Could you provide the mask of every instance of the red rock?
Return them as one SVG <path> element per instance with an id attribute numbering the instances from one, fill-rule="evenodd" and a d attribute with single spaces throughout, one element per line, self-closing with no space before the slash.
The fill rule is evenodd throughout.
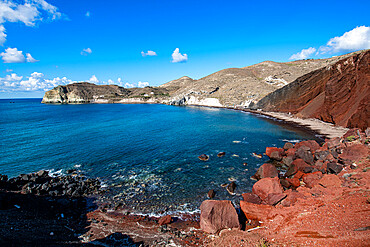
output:
<path id="1" fill-rule="evenodd" d="M 257 180 L 268 177 L 276 177 L 278 176 L 278 172 L 275 166 L 269 163 L 265 163 L 260 167 L 259 168 L 254 176 Z"/>
<path id="2" fill-rule="evenodd" d="M 293 148 L 288 149 L 285 153 L 287 155 L 285 156 L 289 156 L 293 157 L 295 155 L 295 151 L 297 151 Z"/>
<path id="3" fill-rule="evenodd" d="M 341 181 L 338 176 L 334 174 L 329 174 L 331 175 L 325 175 L 320 179 L 318 183 L 324 187 L 326 188 L 335 187 L 341 187 L 342 182 Z"/>
<path id="4" fill-rule="evenodd" d="M 215 192 L 212 188 L 211 191 L 210 189 L 207 195 L 208 197 L 209 198 L 211 199 L 215 197 Z"/>
<path id="5" fill-rule="evenodd" d="M 289 167 L 293 161 L 293 156 L 285 156 L 287 157 L 283 157 L 282 161 L 285 165 Z"/>
<path id="6" fill-rule="evenodd" d="M 367 156 L 369 152 L 369 150 L 367 146 L 363 144 L 355 144 L 344 148 L 343 153 L 339 155 L 339 158 L 343 160 L 350 160 L 353 162 L 354 162 Z"/>
<path id="7" fill-rule="evenodd" d="M 317 160 L 319 161 L 316 161 L 314 166 L 315 168 L 323 173 L 326 173 L 327 163 L 328 162 L 323 163 L 325 162 L 321 160 Z"/>
<path id="8" fill-rule="evenodd" d="M 287 171 L 285 175 L 288 177 L 295 174 L 299 171 L 301 171 L 305 173 L 308 173 L 312 171 L 313 169 L 313 167 L 307 164 L 304 160 L 300 159 L 297 159 L 293 161 L 291 165 Z"/>
<path id="9" fill-rule="evenodd" d="M 294 179 L 295 178 L 299 179 L 302 178 L 303 174 L 304 175 L 306 174 L 301 171 L 299 171 L 294 175 Z"/>
<path id="10" fill-rule="evenodd" d="M 290 184 L 290 185 L 294 187 L 295 188 L 299 187 L 300 185 L 300 180 L 297 178 L 291 178 L 293 179 L 288 178 L 286 179 Z"/>
<path id="11" fill-rule="evenodd" d="M 328 149 L 328 145 L 329 144 L 325 143 L 317 150 L 315 151 L 327 151 Z"/>
<path id="12" fill-rule="evenodd" d="M 314 157 L 309 148 L 305 146 L 303 146 L 296 150 L 295 156 L 296 158 L 303 159 L 306 163 L 311 164 L 315 163 L 314 162 Z"/>
<path id="13" fill-rule="evenodd" d="M 268 95 L 258 102 L 257 108 L 267 111 L 283 112 L 295 114 L 299 117 L 304 118 L 315 118 L 341 126 L 346 127 L 366 129 L 370 124 L 370 119 L 369 115 L 370 109 L 370 89 L 369 85 L 370 63 L 370 51 L 366 50 L 352 56 L 344 58 L 334 64 L 322 68 L 300 77 L 289 84 L 289 87 L 285 87 Z"/>
<path id="14" fill-rule="evenodd" d="M 274 160 L 281 161 L 283 157 L 282 153 L 278 151 L 275 151 L 271 153 L 270 158 L 270 159 Z"/>
<path id="15" fill-rule="evenodd" d="M 285 207 L 293 206 L 299 197 L 300 198 L 304 199 L 306 198 L 302 193 L 295 191 L 289 190 L 284 193 L 288 196 L 283 200 L 282 199 L 281 205 Z"/>
<path id="16" fill-rule="evenodd" d="M 280 178 L 280 183 L 284 188 L 288 188 L 292 185 L 284 178 Z"/>
<path id="17" fill-rule="evenodd" d="M 326 143 L 328 147 L 328 149 L 330 149 L 340 146 L 341 142 L 339 137 L 334 137 L 336 138 L 332 138 L 326 141 Z"/>
<path id="18" fill-rule="evenodd" d="M 307 187 L 311 188 L 315 186 L 315 185 L 319 183 L 319 181 L 323 176 L 322 172 L 319 171 L 317 172 L 306 174 L 302 177 L 303 182 L 305 183 Z"/>
<path id="19" fill-rule="evenodd" d="M 327 164 L 327 172 L 329 173 L 336 174 L 340 173 L 343 169 L 343 166 L 335 162 L 330 162 L 328 163 Z"/>
<path id="20" fill-rule="evenodd" d="M 241 209 L 245 215 L 247 219 L 254 220 L 263 220 L 267 219 L 268 216 L 272 209 L 273 211 L 274 207 L 269 205 L 259 205 L 251 203 L 244 201 L 240 201 L 240 205 Z"/>
<path id="21" fill-rule="evenodd" d="M 299 149 L 300 147 L 305 146 L 309 148 L 312 154 L 313 153 L 318 149 L 321 147 L 320 146 L 315 140 L 307 140 L 309 141 L 304 141 L 300 142 L 295 145 L 295 149 Z"/>
<path id="22" fill-rule="evenodd" d="M 159 225 L 166 225 L 171 223 L 172 221 L 172 217 L 170 215 L 166 215 L 166 216 L 161 217 L 158 222 Z"/>
<path id="23" fill-rule="evenodd" d="M 244 201 L 251 203 L 257 204 L 261 204 L 262 202 L 260 198 L 256 195 L 252 193 L 243 193 L 242 196 Z"/>
<path id="24" fill-rule="evenodd" d="M 240 229 L 240 227 L 237 213 L 234 207 L 230 201 L 225 200 L 221 201 L 213 200 L 204 200 L 200 207 L 201 212 L 200 219 L 200 226 L 203 231 L 214 234 L 220 230 L 227 228 L 236 228 Z"/>
<path id="25" fill-rule="evenodd" d="M 283 193 L 283 189 L 281 185 L 278 177 L 274 177 L 276 178 L 264 178 L 260 180 L 255 183 L 252 189 L 252 192 L 258 196 L 265 202 L 269 194 L 274 193 Z"/>
<path id="26" fill-rule="evenodd" d="M 287 141 L 284 145 L 283 149 L 286 150 L 291 149 L 289 148 L 294 148 L 294 145 L 292 143 L 288 142 Z"/>
<path id="27" fill-rule="evenodd" d="M 199 159 L 203 161 L 208 161 L 209 160 L 209 156 L 205 154 L 201 154 L 203 155 L 198 156 Z"/>
<path id="28" fill-rule="evenodd" d="M 280 155 L 283 155 L 284 154 L 284 150 L 282 148 L 272 147 L 266 147 L 266 155 L 271 158 L 272 157 L 270 157 L 272 152 L 276 151 L 280 153 Z"/>
<path id="29" fill-rule="evenodd" d="M 269 194 L 266 200 L 266 203 L 269 205 L 273 206 L 277 204 L 285 198 L 287 197 L 287 195 L 283 193 L 272 193 L 270 194 Z"/>

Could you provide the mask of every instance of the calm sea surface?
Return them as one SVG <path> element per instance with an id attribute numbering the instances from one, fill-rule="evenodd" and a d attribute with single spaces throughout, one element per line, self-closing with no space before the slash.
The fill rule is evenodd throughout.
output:
<path id="1" fill-rule="evenodd" d="M 15 100 L 0 100 L 0 173 L 10 176 L 46 169 L 56 172 L 63 172 L 69 169 L 77 168 L 88 176 L 99 177 L 106 183 L 115 186 L 111 193 L 127 205 L 135 206 L 137 210 L 144 212 L 154 212 L 164 208 L 176 210 L 192 210 L 197 208 L 206 197 L 207 191 L 213 188 L 216 192 L 216 199 L 234 199 L 220 185 L 231 179 L 236 180 L 238 194 L 252 190 L 253 181 L 249 178 L 263 162 L 268 160 L 266 156 L 261 159 L 253 157 L 252 153 L 264 153 L 266 146 L 283 146 L 285 140 L 300 140 L 316 138 L 310 134 L 301 130 L 276 123 L 270 120 L 247 113 L 223 109 L 192 107 L 181 107 L 162 105 L 88 104 L 80 105 L 49 105 L 41 104 L 41 99 L 19 99 Z M 204 153 L 210 155 L 210 160 L 206 162 L 200 161 L 197 156 Z M 216 157 L 218 152 L 227 152 L 223 158 Z"/>

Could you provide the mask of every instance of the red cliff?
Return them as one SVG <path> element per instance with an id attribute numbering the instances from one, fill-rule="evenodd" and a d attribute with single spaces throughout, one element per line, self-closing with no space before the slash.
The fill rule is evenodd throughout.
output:
<path id="1" fill-rule="evenodd" d="M 297 79 L 288 85 L 269 94 L 258 102 L 257 107 L 266 111 L 289 112 L 303 118 L 315 118 L 338 125 L 352 128 L 357 127 L 365 130 L 369 125 L 370 119 L 370 49 L 349 57 L 341 60 L 336 63 L 309 73 Z"/>

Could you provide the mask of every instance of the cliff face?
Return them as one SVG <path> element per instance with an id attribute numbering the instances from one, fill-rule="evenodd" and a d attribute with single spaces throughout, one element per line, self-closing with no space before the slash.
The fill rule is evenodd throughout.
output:
<path id="1" fill-rule="evenodd" d="M 63 103 L 67 104 L 82 103 L 113 103 L 124 100 L 128 101 L 124 103 L 161 103 L 164 98 L 168 97 L 168 93 L 166 89 L 153 88 L 149 87 L 143 88 L 132 88 L 128 89 L 115 85 L 97 85 L 85 82 L 80 83 L 76 83 L 63 86 L 58 86 L 53 89 L 46 92 L 41 103 Z"/>
<path id="2" fill-rule="evenodd" d="M 335 63 L 343 58 L 352 55 L 348 54 L 343 56 L 324 59 L 317 59 L 301 60 L 284 63 L 280 63 L 268 61 L 242 68 L 232 68 L 221 70 L 198 80 L 195 80 L 188 77 L 183 77 L 169 82 L 160 86 L 160 88 L 166 88 L 171 96 L 170 104 L 181 105 L 189 105 L 195 103 L 202 106 L 202 102 L 210 102 L 215 106 L 242 106 L 247 107 L 252 103 L 256 103 L 265 96 L 274 91 L 284 86 L 289 84 L 298 78 L 317 69 L 322 68 Z"/>
<path id="3" fill-rule="evenodd" d="M 358 127 L 364 129 L 369 126 L 370 116 L 370 51 L 368 50 L 351 56 L 341 60 L 336 63 L 317 70 L 307 74 L 299 78 L 290 84 L 271 93 L 258 102 L 256 108 L 260 108 L 267 111 L 288 112 L 295 114 L 299 117 L 308 118 L 317 118 L 327 122 L 346 127 Z"/>

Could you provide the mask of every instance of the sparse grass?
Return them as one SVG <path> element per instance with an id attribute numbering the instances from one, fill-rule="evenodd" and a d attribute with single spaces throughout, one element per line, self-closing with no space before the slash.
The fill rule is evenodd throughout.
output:
<path id="1" fill-rule="evenodd" d="M 257 242 L 256 247 L 269 247 L 270 246 L 266 240 L 262 239 L 260 239 L 258 243 Z"/>
<path id="2" fill-rule="evenodd" d="M 351 142 L 355 140 L 355 136 L 350 136 L 346 138 L 349 142 Z"/>

